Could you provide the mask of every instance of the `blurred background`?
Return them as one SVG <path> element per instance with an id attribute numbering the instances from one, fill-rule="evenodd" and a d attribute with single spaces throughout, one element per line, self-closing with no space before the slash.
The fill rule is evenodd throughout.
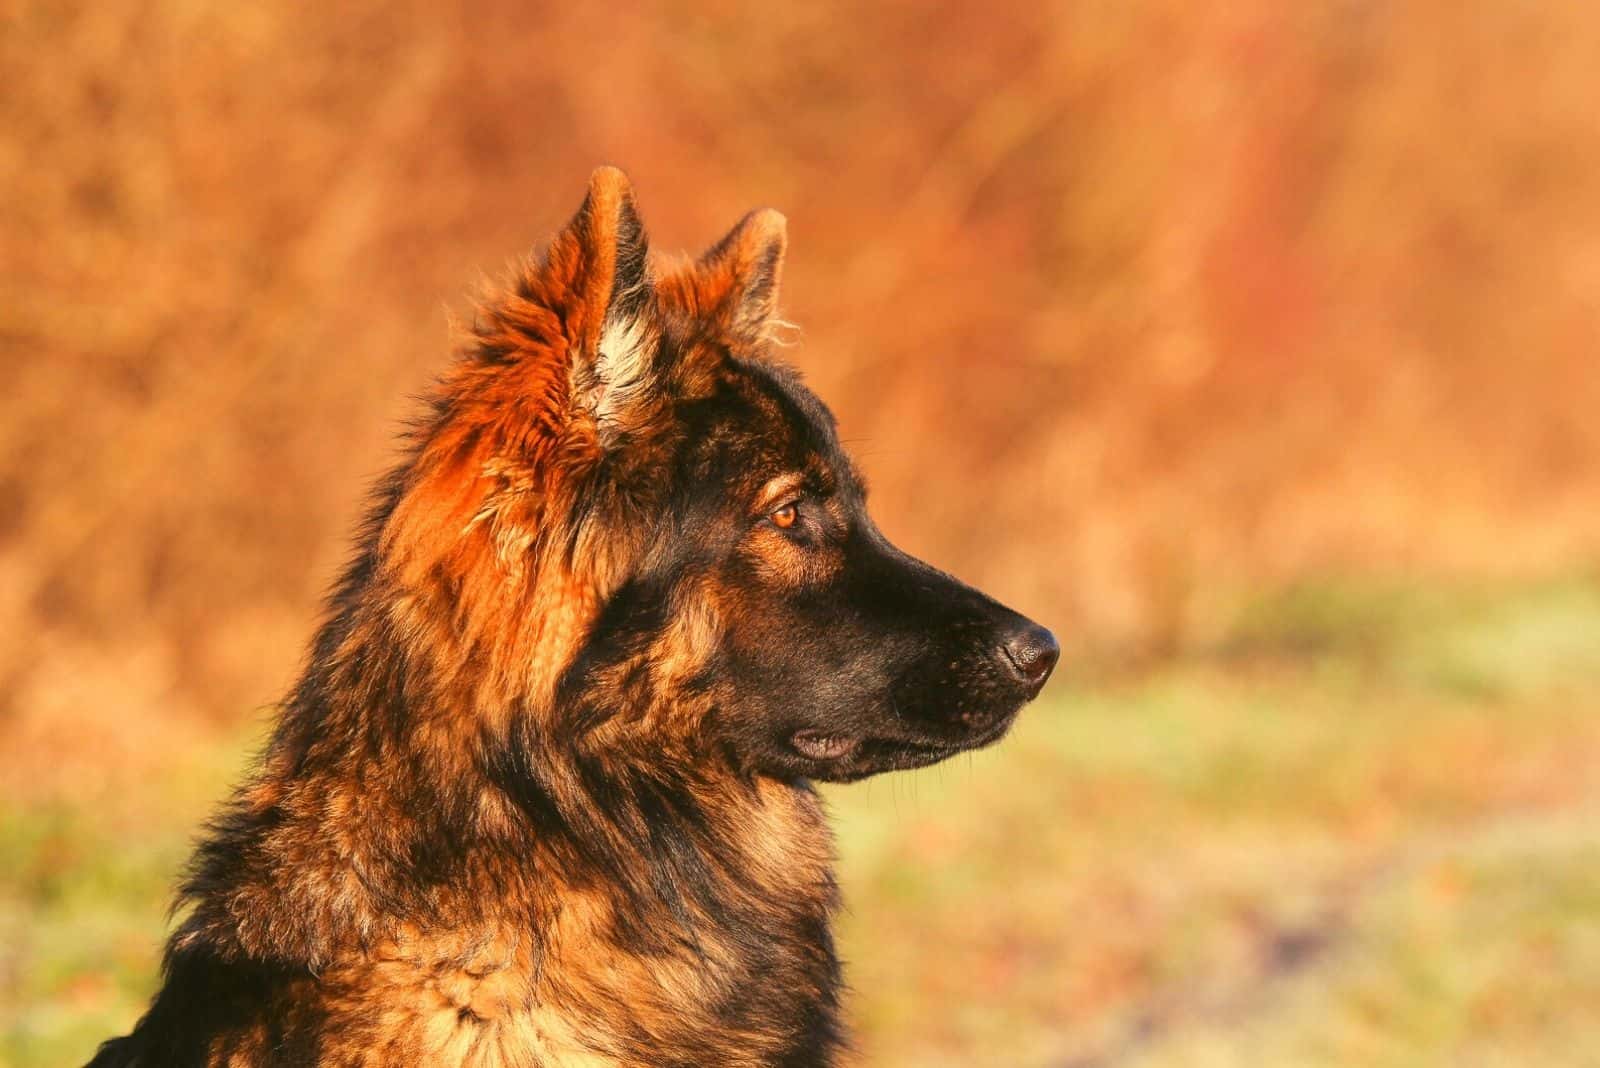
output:
<path id="1" fill-rule="evenodd" d="M 790 217 L 785 307 L 804 335 L 789 355 L 841 416 L 890 537 L 1054 626 L 1068 662 L 1003 746 L 942 767 L 832 792 L 849 910 L 842 932 L 864 1065 L 1600 1065 L 1600 7 L 1507 2 L 951 5 L 648 6 L 624 14 L 583 4 L 90 4 L 0 1 L 0 634 L 0 1064 L 72 1064 L 134 1020 L 151 990 L 172 883 L 200 817 L 240 772 L 294 671 L 370 479 L 386 465 L 396 427 L 451 351 L 447 311 L 570 216 L 596 163 L 628 170 L 656 247 L 700 249 L 758 204 Z"/>

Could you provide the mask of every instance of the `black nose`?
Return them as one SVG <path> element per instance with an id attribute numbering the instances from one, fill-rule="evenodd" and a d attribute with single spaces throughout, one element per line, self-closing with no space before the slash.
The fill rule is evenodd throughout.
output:
<path id="1" fill-rule="evenodd" d="M 1036 624 L 1025 623 L 1003 641 L 1001 649 L 1008 664 L 1017 677 L 1034 689 L 1041 687 L 1058 661 L 1060 653 L 1058 642 L 1049 630 Z"/>

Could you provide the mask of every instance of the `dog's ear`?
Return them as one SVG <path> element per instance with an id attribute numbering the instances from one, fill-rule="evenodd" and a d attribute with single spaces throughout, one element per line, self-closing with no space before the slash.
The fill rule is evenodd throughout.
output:
<path id="1" fill-rule="evenodd" d="M 630 428 L 633 403 L 651 389 L 659 332 L 646 233 L 637 212 L 630 183 L 619 169 L 602 166 L 593 173 L 584 203 L 551 248 L 550 262 L 565 268 L 569 295 L 563 310 L 565 331 L 572 350 L 571 381 L 573 403 L 591 414 L 603 442 Z"/>
<path id="2" fill-rule="evenodd" d="M 775 320 L 782 266 L 787 244 L 787 226 L 785 217 L 773 209 L 759 209 L 748 214 L 719 242 L 701 257 L 696 266 L 703 294 L 712 312 L 731 336 L 748 341 L 761 340 Z"/>

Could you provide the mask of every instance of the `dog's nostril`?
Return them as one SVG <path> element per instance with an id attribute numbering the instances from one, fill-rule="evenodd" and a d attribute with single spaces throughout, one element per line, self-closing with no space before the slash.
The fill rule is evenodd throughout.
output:
<path id="1" fill-rule="evenodd" d="M 1060 652 L 1058 643 L 1049 629 L 1034 624 L 1028 624 L 1007 638 L 1001 645 L 1006 661 L 1022 680 L 1032 685 L 1042 685 L 1058 661 Z"/>

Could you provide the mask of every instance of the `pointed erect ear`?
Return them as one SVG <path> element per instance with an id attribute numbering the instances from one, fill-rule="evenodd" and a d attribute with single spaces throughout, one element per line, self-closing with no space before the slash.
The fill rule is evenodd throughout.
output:
<path id="1" fill-rule="evenodd" d="M 592 412 L 604 440 L 612 430 L 627 429 L 630 402 L 650 388 L 658 332 L 655 321 L 654 294 L 648 266 L 648 244 L 627 177 L 615 167 L 600 167 L 592 174 L 586 199 L 552 250 L 552 259 L 569 258 L 573 299 L 566 311 L 568 337 L 575 350 L 571 372 L 574 399 Z"/>
<path id="2" fill-rule="evenodd" d="M 754 341 L 762 337 L 776 313 L 782 265 L 787 243 L 787 224 L 784 215 L 772 209 L 759 209 L 748 214 L 715 246 L 702 257 L 697 266 L 705 298 L 726 329 L 734 336 Z"/>

